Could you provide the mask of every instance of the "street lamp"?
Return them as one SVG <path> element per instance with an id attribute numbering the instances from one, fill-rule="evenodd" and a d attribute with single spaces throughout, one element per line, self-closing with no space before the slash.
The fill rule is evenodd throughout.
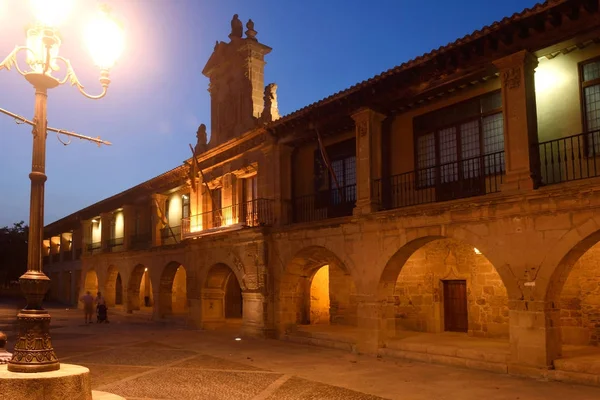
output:
<path id="1" fill-rule="evenodd" d="M 8 362 L 8 370 L 12 372 L 41 372 L 58 370 L 60 365 L 52 346 L 49 329 L 50 315 L 42 306 L 43 297 L 49 288 L 50 280 L 42 271 L 42 249 L 44 218 L 44 185 L 47 178 L 45 174 L 45 142 L 48 130 L 53 130 L 63 134 L 93 141 L 99 144 L 110 144 L 99 139 L 94 139 L 64 131 L 47 128 L 47 91 L 67 82 L 76 87 L 85 96 L 94 100 L 105 96 L 110 83 L 109 70 L 114 64 L 123 49 L 122 31 L 115 21 L 111 19 L 108 8 L 102 6 L 95 22 L 88 28 L 88 42 L 95 63 L 100 69 L 100 83 L 103 91 L 97 95 L 88 94 L 78 79 L 69 60 L 59 55 L 61 40 L 57 27 L 61 19 L 65 17 L 74 0 L 30 0 L 36 19 L 35 24 L 27 30 L 26 46 L 17 46 L 0 64 L 0 70 L 15 68 L 35 88 L 35 105 L 33 122 L 20 118 L 23 122 L 29 122 L 33 127 L 33 143 L 32 170 L 29 176 L 31 181 L 29 235 L 27 272 L 19 278 L 21 288 L 27 300 L 27 306 L 17 314 L 19 329 L 12 359 Z M 25 53 L 27 67 L 22 69 L 17 58 L 20 53 Z M 53 75 L 62 71 L 64 75 L 61 79 Z M 2 109 L 7 115 L 17 116 Z"/>

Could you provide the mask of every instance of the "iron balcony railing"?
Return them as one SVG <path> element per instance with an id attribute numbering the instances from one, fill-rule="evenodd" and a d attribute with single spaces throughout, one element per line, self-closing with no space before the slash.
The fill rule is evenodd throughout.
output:
<path id="1" fill-rule="evenodd" d="M 182 226 L 172 226 L 168 227 L 162 228 L 160 232 L 161 236 L 161 240 L 162 244 L 173 244 L 178 242 L 181 240 L 181 236 Z"/>
<path id="2" fill-rule="evenodd" d="M 600 131 L 596 130 L 563 138 L 542 142 L 536 145 L 539 149 L 540 167 L 540 175 L 538 179 L 538 183 L 544 185 L 554 184 L 568 181 L 572 181 L 600 176 L 600 160 L 597 159 L 600 155 Z"/>
<path id="3" fill-rule="evenodd" d="M 81 258 L 82 253 L 82 249 L 81 248 L 77 248 L 79 249 L 76 249 L 75 255 L 75 259 L 78 260 Z"/>
<path id="4" fill-rule="evenodd" d="M 51 259 L 52 257 L 52 263 L 56 263 L 60 262 L 60 253 L 54 253 L 56 254 L 52 254 Z"/>
<path id="5" fill-rule="evenodd" d="M 117 251 L 123 248 L 124 242 L 124 238 L 122 237 L 118 237 L 120 238 L 112 238 L 107 241 L 107 251 L 111 251 L 112 252 Z"/>
<path id="6" fill-rule="evenodd" d="M 43 265 L 45 265 L 49 264 L 50 260 L 50 256 L 48 255 L 44 256 L 43 257 Z"/>
<path id="7" fill-rule="evenodd" d="M 101 252 L 102 248 L 102 243 L 100 242 L 95 242 L 91 243 L 88 243 L 87 246 L 87 251 L 92 254 L 95 254 Z"/>
<path id="8" fill-rule="evenodd" d="M 292 201 L 292 218 L 294 223 L 310 222 L 332 218 L 348 216 L 352 215 L 353 209 L 356 203 L 357 194 L 356 189 L 356 185 L 350 185 L 323 191 L 313 194 L 296 197 Z"/>
<path id="9" fill-rule="evenodd" d="M 137 250 L 142 249 L 146 249 L 150 247 L 152 243 L 152 235 L 149 231 L 145 233 L 138 233 L 131 236 L 131 248 Z"/>
<path id="10" fill-rule="evenodd" d="M 392 176 L 386 179 L 374 181 L 373 196 L 380 204 L 382 209 L 391 209 L 483 195 L 500 191 L 500 187 L 505 171 L 504 151 L 476 157 L 416 170 Z"/>
<path id="11" fill-rule="evenodd" d="M 243 226 L 252 227 L 273 225 L 274 219 L 273 200 L 261 198 L 222 208 L 206 212 L 182 219 L 182 228 L 183 236 L 193 236 L 199 232 L 238 224 Z"/>

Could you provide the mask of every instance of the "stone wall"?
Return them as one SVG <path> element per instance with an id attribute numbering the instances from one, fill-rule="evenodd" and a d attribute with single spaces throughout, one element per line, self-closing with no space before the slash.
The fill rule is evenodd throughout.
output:
<path id="1" fill-rule="evenodd" d="M 151 280 L 147 271 L 146 270 L 142 276 L 140 285 L 139 300 L 140 307 L 145 307 L 145 296 L 149 296 L 150 300 L 149 306 L 152 306 L 154 302 L 154 298 L 153 293 Z"/>
<path id="2" fill-rule="evenodd" d="M 443 280 L 466 280 L 467 287 L 468 331 L 469 335 L 484 337 L 508 337 L 508 300 L 506 290 L 500 277 L 490 262 L 482 254 L 476 254 L 474 248 L 454 240 L 444 239 L 431 242 L 418 249 L 407 261 L 398 277 L 395 294 L 396 329 L 423 332 L 444 332 Z"/>
<path id="3" fill-rule="evenodd" d="M 579 345 L 600 345 L 600 243 L 592 247 L 577 261 L 567 279 L 560 298 L 562 337 L 563 343 Z"/>
<path id="4" fill-rule="evenodd" d="M 188 310 L 187 296 L 186 283 L 186 272 L 184 268 L 180 266 L 177 271 L 173 280 L 172 293 L 172 313 L 186 313 Z"/>

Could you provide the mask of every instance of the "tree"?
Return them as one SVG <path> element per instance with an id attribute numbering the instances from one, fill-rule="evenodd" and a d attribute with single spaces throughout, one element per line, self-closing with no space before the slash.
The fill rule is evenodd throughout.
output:
<path id="1" fill-rule="evenodd" d="M 27 270 L 28 240 L 28 236 L 29 228 L 23 220 L 10 227 L 6 226 L 0 229 L 0 285 L 7 285 L 12 281 L 18 280 L 21 275 Z"/>

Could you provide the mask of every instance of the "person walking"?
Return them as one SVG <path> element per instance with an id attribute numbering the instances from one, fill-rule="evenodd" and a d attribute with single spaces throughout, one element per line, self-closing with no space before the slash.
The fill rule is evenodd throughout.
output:
<path id="1" fill-rule="evenodd" d="M 85 295 L 80 298 L 82 299 L 79 299 L 83 302 L 84 308 L 84 312 L 85 324 L 92 323 L 93 307 L 94 302 L 94 298 L 93 297 L 89 291 L 87 291 Z"/>
<path id="2" fill-rule="evenodd" d="M 101 292 L 98 292 L 95 301 L 97 309 L 97 323 L 105 322 L 107 323 L 109 322 L 107 318 L 107 309 L 106 302 L 103 296 L 102 296 Z"/>

